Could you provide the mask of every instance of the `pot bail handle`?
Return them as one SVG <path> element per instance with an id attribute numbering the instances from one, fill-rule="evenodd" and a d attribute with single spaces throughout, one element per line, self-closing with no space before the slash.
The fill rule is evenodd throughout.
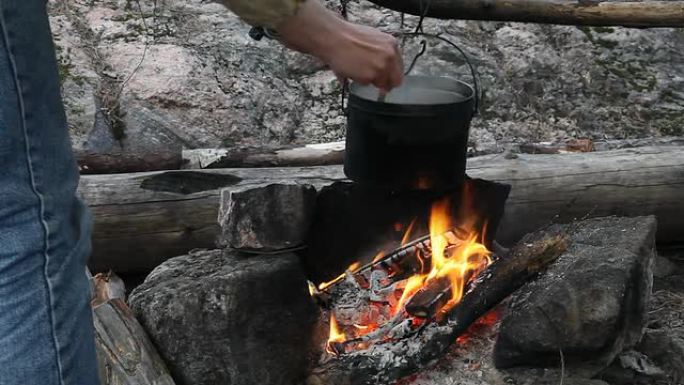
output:
<path id="1" fill-rule="evenodd" d="M 479 76 L 474 66 L 465 52 L 456 44 L 450 40 L 440 35 L 427 33 L 420 31 L 414 32 L 401 32 L 396 35 L 403 37 L 416 37 L 420 36 L 437 39 L 455 48 L 463 57 L 469 68 L 473 80 L 474 100 L 475 100 L 472 117 L 478 113 L 482 96 L 479 78 Z M 414 68 L 419 58 L 425 54 L 426 50 L 426 40 L 421 40 L 421 48 L 412 61 L 405 74 L 405 75 L 409 75 Z"/>

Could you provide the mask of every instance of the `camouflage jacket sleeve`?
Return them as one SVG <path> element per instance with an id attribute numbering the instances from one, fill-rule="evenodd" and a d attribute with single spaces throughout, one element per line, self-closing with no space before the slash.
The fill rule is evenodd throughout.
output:
<path id="1" fill-rule="evenodd" d="M 287 18 L 295 14 L 298 8 L 305 0 L 222 0 L 220 1 L 240 17 L 248 23 L 255 26 L 274 28 Z"/>

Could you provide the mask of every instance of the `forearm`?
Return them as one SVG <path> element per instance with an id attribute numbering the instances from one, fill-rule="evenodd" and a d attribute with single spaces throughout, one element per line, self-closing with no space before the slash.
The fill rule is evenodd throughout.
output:
<path id="1" fill-rule="evenodd" d="M 373 28 L 353 24 L 346 21 L 328 9 L 318 0 L 222 0 L 233 12 L 252 25 L 276 30 L 282 43 L 295 50 L 315 56 L 327 63 L 339 78 L 347 78 L 366 84 L 372 84 L 384 91 L 388 91 L 401 83 L 403 76 L 401 57 L 396 39 Z"/>
<path id="2" fill-rule="evenodd" d="M 306 0 L 221 0 L 223 4 L 248 23 L 252 25 L 275 29 L 286 20 L 295 15 L 301 5 Z M 318 0 L 308 0 L 312 2 Z"/>

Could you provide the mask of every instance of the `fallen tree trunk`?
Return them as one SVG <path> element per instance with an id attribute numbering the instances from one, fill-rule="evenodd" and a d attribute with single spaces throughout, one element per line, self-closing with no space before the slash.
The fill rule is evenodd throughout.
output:
<path id="1" fill-rule="evenodd" d="M 422 0 L 369 0 L 370 2 L 389 9 L 415 15 L 422 15 L 426 4 L 430 4 L 426 14 L 429 17 L 444 19 L 459 19 L 557 24 L 571 25 L 645 27 L 684 27 L 684 1 L 640 1 L 552 0 L 434 0 L 430 2 Z"/>
<path id="2" fill-rule="evenodd" d="M 342 164 L 345 152 L 345 141 L 306 145 L 301 147 L 293 147 L 269 149 L 262 148 L 237 150 L 219 149 L 196 149 L 183 151 L 183 157 L 187 163 L 185 168 L 194 169 L 238 168 L 251 167 L 304 167 Z"/>
<path id="3" fill-rule="evenodd" d="M 345 141 L 333 142 L 307 145 L 300 147 L 262 148 L 252 148 L 236 150 L 221 148 L 190 149 L 182 151 L 183 169 L 249 168 L 264 167 L 306 167 L 343 164 L 345 152 Z M 684 145 L 684 137 L 660 137 L 653 138 L 605 140 L 573 139 L 557 142 L 524 143 L 510 145 L 510 150 L 516 153 L 545 154 L 554 154 L 572 152 L 582 152 L 603 151 L 634 147 L 655 146 Z M 481 156 L 500 152 L 500 149 L 490 149 L 473 155 Z M 140 171 L 155 171 L 152 169 Z M 97 172 L 87 172 L 93 175 Z"/>
<path id="4" fill-rule="evenodd" d="M 468 170 L 470 176 L 513 185 L 497 238 L 506 245 L 516 241 L 523 235 L 555 221 L 567 221 L 577 218 L 618 214 L 627 215 L 656 215 L 659 222 L 658 239 L 662 244 L 684 241 L 684 156 L 681 146 L 650 147 L 591 153 L 544 155 L 521 154 L 512 156 L 492 155 L 469 159 Z M 217 222 L 220 189 L 278 182 L 301 182 L 320 187 L 345 179 L 340 165 L 308 168 L 264 169 L 241 169 L 159 172 L 135 174 L 83 176 L 79 190 L 93 211 L 95 222 L 91 268 L 96 271 L 146 272 L 168 258 L 185 253 L 191 249 L 212 247 L 219 230 Z"/>
<path id="5" fill-rule="evenodd" d="M 131 154 L 101 153 L 82 151 L 77 151 L 75 154 L 79 168 L 81 174 L 102 174 L 125 173 L 180 169 L 182 165 L 183 161 L 180 150 L 176 152 L 153 152 L 142 154 Z"/>
<path id="6" fill-rule="evenodd" d="M 492 309 L 558 258 L 566 250 L 568 240 L 566 234 L 560 228 L 548 232 L 544 231 L 528 236 L 512 250 L 511 255 L 500 258 L 479 276 L 472 289 L 466 293 L 460 302 L 446 314 L 442 325 L 431 323 L 423 330 L 413 336 L 397 341 L 391 341 L 386 344 L 376 345 L 371 349 L 343 355 L 332 359 L 315 369 L 307 380 L 308 385 L 388 384 L 413 373 L 442 356 L 455 340 L 469 328 L 472 323 Z"/>

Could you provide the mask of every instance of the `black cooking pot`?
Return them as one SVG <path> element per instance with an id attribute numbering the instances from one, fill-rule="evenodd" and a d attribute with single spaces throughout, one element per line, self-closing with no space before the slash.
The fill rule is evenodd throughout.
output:
<path id="1" fill-rule="evenodd" d="M 344 169 L 347 177 L 359 183 L 403 189 L 449 187 L 459 184 L 465 178 L 466 157 L 470 123 L 477 109 L 478 95 L 476 88 L 462 81 L 448 77 L 428 76 L 406 76 L 403 84 L 381 99 L 376 87 L 357 84 L 350 85 L 347 113 L 346 151 Z M 475 84 L 475 72 L 471 65 Z"/>

